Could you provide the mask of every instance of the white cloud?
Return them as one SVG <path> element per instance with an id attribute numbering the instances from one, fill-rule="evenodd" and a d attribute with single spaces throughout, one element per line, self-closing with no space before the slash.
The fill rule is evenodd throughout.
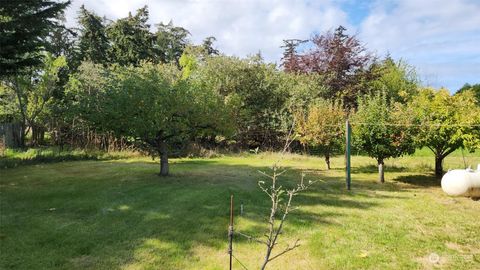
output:
<path id="1" fill-rule="evenodd" d="M 292 0 L 257 1 L 253 0 L 185 0 L 181 1 L 165 0 L 152 0 L 148 1 L 140 0 L 75 0 L 67 13 L 70 25 L 74 24 L 75 13 L 83 3 L 88 9 L 92 9 L 99 15 L 114 19 L 127 16 L 129 11 L 133 11 L 145 5 L 149 6 L 151 24 L 173 20 L 174 24 L 185 27 L 192 33 L 192 40 L 197 43 L 207 36 L 215 36 L 217 40 L 217 46 L 223 52 L 234 55 L 243 56 L 261 51 L 263 56 L 270 61 L 279 61 L 282 51 L 279 47 L 283 44 L 281 40 L 289 38 L 307 38 L 314 32 L 319 32 L 334 28 L 340 24 L 347 25 L 347 14 L 328 0 L 323 0 L 311 2 Z"/>
<path id="2" fill-rule="evenodd" d="M 403 57 L 418 68 L 426 83 L 437 87 L 442 86 L 455 90 L 468 80 L 472 83 L 480 81 L 480 66 L 478 61 L 480 57 L 480 15 L 480 1 L 456 0 L 445 1 L 435 0 L 406 0 L 402 1 L 377 2 L 372 5 L 370 13 L 360 25 L 360 37 L 367 42 L 369 46 L 381 53 L 389 52 L 395 57 Z M 476 59 L 476 65 L 471 61 Z"/>

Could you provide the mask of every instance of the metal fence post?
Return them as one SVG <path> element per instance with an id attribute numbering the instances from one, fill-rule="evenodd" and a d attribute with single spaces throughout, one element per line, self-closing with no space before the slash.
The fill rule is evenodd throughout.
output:
<path id="1" fill-rule="evenodd" d="M 346 167 L 346 184 L 347 190 L 350 190 L 351 188 L 351 162 L 350 158 L 351 152 L 351 128 L 348 118 L 346 121 L 346 149 L 345 153 Z"/>
<path id="2" fill-rule="evenodd" d="M 232 262 L 233 250 L 232 246 L 233 242 L 233 195 L 231 195 L 230 200 L 230 224 L 228 229 L 229 247 L 228 245 L 229 261 L 229 269 L 232 270 Z"/>

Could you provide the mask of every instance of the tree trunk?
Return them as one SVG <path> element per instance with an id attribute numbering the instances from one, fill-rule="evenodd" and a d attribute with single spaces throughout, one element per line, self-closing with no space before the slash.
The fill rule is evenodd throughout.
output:
<path id="1" fill-rule="evenodd" d="M 32 132 L 31 141 L 31 146 L 33 146 L 34 147 L 38 145 L 38 139 L 37 141 L 38 134 L 38 130 L 36 126 L 35 125 L 31 125 Z"/>
<path id="2" fill-rule="evenodd" d="M 330 170 L 331 169 L 330 162 L 330 154 L 328 153 L 326 154 L 325 155 L 325 161 L 327 168 L 327 170 Z"/>
<path id="3" fill-rule="evenodd" d="M 436 155 L 435 158 L 435 173 L 436 177 L 442 177 L 443 173 L 443 157 L 440 155 Z"/>
<path id="4" fill-rule="evenodd" d="M 39 142 L 40 144 L 44 144 L 45 140 L 45 128 L 42 128 L 40 131 L 39 138 Z"/>
<path id="5" fill-rule="evenodd" d="M 19 147 L 24 148 L 26 144 L 25 144 L 27 132 L 26 126 L 23 122 L 21 125 L 21 130 L 18 142 L 19 143 Z"/>
<path id="6" fill-rule="evenodd" d="M 167 149 L 167 145 L 165 141 L 160 139 L 159 144 L 160 164 L 160 176 L 168 176 L 169 174 L 168 154 Z"/>
<path id="7" fill-rule="evenodd" d="M 379 177 L 379 181 L 380 183 L 384 183 L 385 182 L 384 173 L 384 161 L 382 160 L 378 160 L 378 165 Z"/>
<path id="8" fill-rule="evenodd" d="M 38 146 L 42 144 L 43 142 L 44 135 L 44 131 L 43 127 L 39 126 L 35 124 L 32 124 L 31 128 L 32 130 L 32 146 Z"/>
<path id="9" fill-rule="evenodd" d="M 269 261 L 270 256 L 272 249 L 269 245 L 267 248 L 267 252 L 263 263 L 261 267 L 261 270 L 264 270 L 266 267 Z"/>

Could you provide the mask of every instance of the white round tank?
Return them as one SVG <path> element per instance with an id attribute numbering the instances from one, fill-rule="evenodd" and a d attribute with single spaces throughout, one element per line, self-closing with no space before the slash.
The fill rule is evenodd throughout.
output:
<path id="1" fill-rule="evenodd" d="M 441 184 L 443 191 L 449 195 L 454 196 L 463 196 L 480 197 L 480 163 L 478 169 L 475 171 L 470 169 L 462 170 L 457 169 L 449 171 L 444 175 L 442 179 Z"/>

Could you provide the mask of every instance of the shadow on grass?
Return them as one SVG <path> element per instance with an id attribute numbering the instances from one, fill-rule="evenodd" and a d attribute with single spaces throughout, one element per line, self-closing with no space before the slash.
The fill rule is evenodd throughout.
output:
<path id="1" fill-rule="evenodd" d="M 378 173 L 378 166 L 371 164 L 372 165 L 356 166 L 352 167 L 352 173 Z M 392 166 L 384 166 L 386 172 L 406 172 L 410 170 L 410 169 L 406 167 Z"/>
<path id="2" fill-rule="evenodd" d="M 439 179 L 434 175 L 416 174 L 418 175 L 414 175 L 400 176 L 394 179 L 396 181 L 407 184 L 417 187 L 440 187 L 441 185 L 441 180 Z"/>

